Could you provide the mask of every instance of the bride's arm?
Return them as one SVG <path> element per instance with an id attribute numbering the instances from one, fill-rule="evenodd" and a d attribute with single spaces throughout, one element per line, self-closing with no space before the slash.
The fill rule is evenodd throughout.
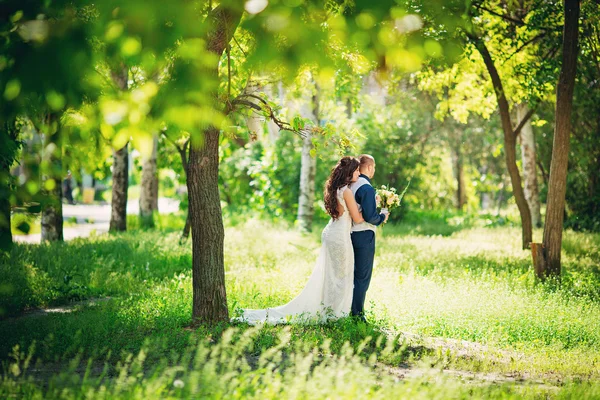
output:
<path id="1" fill-rule="evenodd" d="M 364 217 L 363 219 L 362 213 L 359 212 L 357 203 L 351 190 L 347 188 L 345 189 L 343 194 L 345 202 L 349 212 L 352 219 L 355 223 L 360 223 L 364 222 Z"/>

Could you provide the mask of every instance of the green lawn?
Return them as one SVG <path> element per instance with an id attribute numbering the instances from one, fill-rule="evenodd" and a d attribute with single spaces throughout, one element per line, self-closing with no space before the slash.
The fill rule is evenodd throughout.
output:
<path id="1" fill-rule="evenodd" d="M 536 283 L 530 265 L 530 253 L 519 248 L 519 228 L 477 222 L 415 214 L 404 224 L 386 226 L 379 237 L 374 275 L 368 295 L 371 325 L 358 324 L 346 319 L 323 326 L 287 326 L 251 328 L 244 325 L 191 329 L 191 244 L 179 245 L 179 230 L 184 224 L 183 216 L 161 222 L 162 231 L 137 231 L 116 235 L 106 235 L 54 245 L 16 245 L 7 262 L 0 266 L 0 306 L 5 319 L 0 320 L 0 357 L 3 361 L 0 396 L 82 398 L 94 392 L 94 397 L 149 397 L 364 398 L 600 398 L 600 235 L 565 232 L 562 285 Z M 225 258 L 229 310 L 232 316 L 239 307 L 257 308 L 281 304 L 296 296 L 310 275 L 319 247 L 319 232 L 304 236 L 283 226 L 251 220 L 226 228 Z M 24 309 L 70 305 L 64 312 L 22 314 Z"/>

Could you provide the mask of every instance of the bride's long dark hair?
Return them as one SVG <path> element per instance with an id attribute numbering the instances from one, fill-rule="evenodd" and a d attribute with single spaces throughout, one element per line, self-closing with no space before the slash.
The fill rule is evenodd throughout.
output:
<path id="1" fill-rule="evenodd" d="M 360 164 L 359 160 L 356 157 L 344 157 L 333 167 L 330 175 L 325 184 L 324 197 L 325 208 L 327 212 L 334 220 L 340 217 L 336 193 L 342 187 L 351 183 L 353 175 Z"/>

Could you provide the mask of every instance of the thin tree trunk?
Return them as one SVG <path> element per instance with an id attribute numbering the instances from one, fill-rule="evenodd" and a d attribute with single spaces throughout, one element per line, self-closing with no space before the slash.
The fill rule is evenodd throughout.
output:
<path id="1" fill-rule="evenodd" d="M 353 106 L 351 98 L 347 98 L 345 105 L 346 105 L 346 114 L 349 119 L 351 119 L 353 115 Z"/>
<path id="2" fill-rule="evenodd" d="M 537 160 L 537 166 L 540 170 L 542 177 L 544 185 L 547 186 L 548 184 L 549 178 L 547 173 L 541 161 L 539 160 Z"/>
<path id="3" fill-rule="evenodd" d="M 178 147 L 178 151 L 180 155 L 184 172 L 186 177 L 186 181 L 187 183 L 188 168 L 189 164 L 188 159 L 188 147 L 190 142 L 188 138 L 182 149 Z M 186 218 L 186 222 L 180 239 L 180 243 L 182 243 L 189 238 L 191 227 L 191 221 L 189 209 L 188 205 L 188 211 Z M 188 199 L 188 203 L 189 205 L 189 197 Z"/>
<path id="4" fill-rule="evenodd" d="M 278 105 L 283 108 L 286 102 L 285 99 L 285 92 L 282 81 L 278 81 L 276 89 L 273 84 L 270 84 L 265 87 L 265 91 L 269 97 L 273 98 L 277 97 L 278 101 Z M 279 137 L 280 128 L 269 118 L 266 122 L 267 126 L 268 139 L 270 143 L 275 143 Z M 277 90 L 277 93 L 274 91 Z"/>
<path id="5" fill-rule="evenodd" d="M 521 181 L 521 177 L 516 162 L 516 135 L 519 133 L 513 131 L 509 107 L 500 77 L 490 54 L 482 39 L 473 35 L 469 35 L 482 57 L 492 81 L 496 96 L 504 135 L 504 150 L 506 163 L 509 174 L 516 203 L 520 214 L 522 226 L 522 249 L 529 248 L 532 240 L 532 229 L 531 216 L 527 202 L 524 193 Z"/>
<path id="6" fill-rule="evenodd" d="M 452 152 L 453 170 L 455 179 L 457 183 L 456 200 L 456 204 L 457 210 L 462 211 L 466 203 L 466 194 L 465 187 L 464 174 L 463 163 L 461 150 L 460 143 L 456 143 L 452 148 Z"/>
<path id="7" fill-rule="evenodd" d="M 113 150 L 113 157 L 114 161 L 112 175 L 113 173 L 111 210 L 111 216 L 109 228 L 109 232 L 122 231 L 126 231 L 127 227 L 127 211 L 129 166 L 128 153 L 128 143 L 124 147 L 118 150 Z M 111 75 L 118 88 L 122 91 L 127 91 L 128 87 L 128 79 L 129 69 L 124 65 L 120 65 L 119 67 L 112 70 Z"/>
<path id="8" fill-rule="evenodd" d="M 11 214 L 10 193 L 9 178 L 10 180 L 10 165 L 6 162 L 0 162 L 1 166 L 0 175 L 0 251 L 7 251 L 11 249 L 13 242 L 11 227 Z"/>
<path id="9" fill-rule="evenodd" d="M 536 227 L 541 227 L 541 218 L 539 192 L 537 179 L 536 166 L 536 150 L 534 134 L 529 118 L 522 128 L 519 136 L 521 151 L 523 171 L 524 189 L 524 193 L 530 210 L 532 221 L 532 225 Z M 517 108 L 517 120 L 522 121 L 530 111 L 526 104 L 522 103 Z"/>
<path id="10" fill-rule="evenodd" d="M 157 153 L 158 139 L 156 135 L 153 140 L 153 148 L 151 156 L 143 162 L 142 172 L 141 189 L 139 203 L 140 226 L 144 228 L 152 228 L 155 226 L 154 221 L 154 214 L 158 208 L 157 203 L 158 199 L 157 168 Z"/>
<path id="11" fill-rule="evenodd" d="M 0 134 L 5 136 L 7 145 L 0 152 L 0 251 L 7 251 L 11 249 L 13 242 L 11 227 L 11 205 L 10 201 L 11 187 L 11 167 L 16 160 L 17 153 L 20 145 L 17 139 L 19 133 L 15 125 L 15 118 L 9 119 L 7 117 L 7 121 L 1 125 L 2 131 Z"/>
<path id="12" fill-rule="evenodd" d="M 13 242 L 11 227 L 11 206 L 10 206 L 8 185 L 3 184 L 0 190 L 0 251 L 7 251 L 11 249 Z"/>
<path id="13" fill-rule="evenodd" d="M 563 223 L 565 204 L 566 185 L 571 126 L 571 117 L 578 53 L 578 37 L 580 6 L 579 0 L 564 0 L 565 21 L 563 31 L 563 42 L 562 65 L 557 88 L 556 118 L 547 202 L 547 208 L 543 239 L 544 269 L 545 275 L 560 278 L 561 270 L 561 254 Z"/>
<path id="14" fill-rule="evenodd" d="M 600 174 L 591 172 L 593 173 L 588 173 L 588 194 L 591 199 L 597 198 L 599 201 L 592 201 L 592 214 L 597 215 L 600 211 Z M 593 155 L 591 158 L 589 171 L 600 171 L 600 108 L 597 108 L 597 115 L 596 130 L 595 132 L 596 144 Z"/>
<path id="15" fill-rule="evenodd" d="M 298 213 L 297 217 L 300 230 L 307 232 L 312 231 L 312 226 L 314 214 L 315 185 L 316 167 L 316 157 L 311 156 L 311 151 L 313 147 L 312 142 L 312 134 L 308 133 L 303 140 L 302 154 L 301 158 L 300 187 L 299 194 Z M 304 118 L 310 118 L 313 122 L 315 126 L 319 126 L 319 88 L 315 85 L 315 92 L 312 97 L 311 102 L 311 111 L 302 113 Z"/>
<path id="16" fill-rule="evenodd" d="M 45 177 L 42 184 L 45 189 L 44 192 L 46 196 L 42 210 L 41 229 L 41 241 L 63 241 L 62 189 L 62 147 L 60 141 L 60 127 L 57 115 L 51 114 L 46 117 L 45 131 L 45 145 L 43 151 L 45 160 L 43 162 L 46 166 Z"/>
<path id="17" fill-rule="evenodd" d="M 219 156 L 219 130 L 215 127 L 211 126 L 204 130 L 204 139 L 202 147 L 191 146 L 187 180 L 189 203 L 189 210 L 192 227 L 193 315 L 194 323 L 214 323 L 229 320 L 225 283 L 223 244 L 224 240 L 224 229 L 221 210 L 218 180 Z M 216 60 L 220 59 L 241 20 L 242 13 L 238 9 L 228 8 L 224 2 L 210 12 L 208 18 L 211 23 L 206 42 L 208 50 L 217 56 Z M 210 71 L 213 79 L 218 80 L 218 60 Z M 215 108 L 218 104 L 217 93 L 213 93 Z"/>
<path id="18" fill-rule="evenodd" d="M 264 123 L 260 116 L 254 112 L 249 115 L 245 117 L 246 123 L 248 129 L 249 137 L 248 141 L 238 141 L 238 145 L 239 143 L 242 148 L 249 141 L 255 141 L 264 136 Z M 255 94 L 259 94 L 263 89 L 259 83 L 255 82 L 251 82 L 247 84 L 246 92 Z"/>
<path id="19" fill-rule="evenodd" d="M 128 157 L 129 157 L 127 144 L 121 149 L 113 152 L 114 163 L 113 168 L 112 198 L 111 207 L 111 215 L 109 231 L 111 232 L 120 231 L 126 231 L 127 227 L 127 216 L 128 182 Z"/>

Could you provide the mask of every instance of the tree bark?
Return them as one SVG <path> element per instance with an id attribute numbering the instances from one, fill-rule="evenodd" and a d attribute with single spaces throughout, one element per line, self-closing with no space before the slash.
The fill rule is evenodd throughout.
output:
<path id="1" fill-rule="evenodd" d="M 45 156 L 46 172 L 42 184 L 44 188 L 45 199 L 42 210 L 41 229 L 41 241 L 63 241 L 62 189 L 62 148 L 60 140 L 60 129 L 58 116 L 54 114 L 49 114 L 45 119 L 46 123 L 45 144 L 43 151 Z"/>
<path id="2" fill-rule="evenodd" d="M 301 158 L 300 187 L 299 194 L 298 213 L 297 217 L 300 230 L 306 232 L 311 232 L 314 214 L 315 185 L 316 167 L 316 157 L 311 156 L 311 151 L 313 147 L 312 142 L 312 134 L 308 133 L 303 140 L 302 154 Z M 315 87 L 315 92 L 312 97 L 311 102 L 311 111 L 302 110 L 302 117 L 311 119 L 315 126 L 319 126 L 319 104 L 318 87 Z"/>
<path id="3" fill-rule="evenodd" d="M 126 231 L 127 227 L 127 216 L 128 182 L 128 169 L 129 165 L 128 160 L 128 145 L 126 144 L 123 148 L 117 151 L 113 150 L 113 155 L 114 161 L 112 175 L 113 173 L 111 211 L 111 215 L 109 232 Z"/>
<path id="4" fill-rule="evenodd" d="M 154 221 L 154 214 L 158 209 L 158 187 L 157 164 L 157 155 L 158 139 L 156 135 L 153 140 L 153 148 L 151 156 L 143 161 L 141 187 L 139 204 L 140 226 L 144 228 L 152 228 L 155 226 Z"/>
<path id="5" fill-rule="evenodd" d="M 190 141 L 188 138 L 188 141 L 184 144 L 182 148 L 178 147 L 178 151 L 180 155 L 184 172 L 186 177 L 186 181 L 187 183 L 188 168 L 189 164 L 188 159 L 188 148 Z M 188 212 L 186 218 L 186 222 L 180 238 L 180 243 L 182 243 L 189 238 L 191 227 L 191 222 L 189 210 L 189 205 L 188 207 Z M 188 199 L 188 206 L 189 204 L 189 197 Z"/>
<path id="6" fill-rule="evenodd" d="M 532 225 L 536 227 L 541 227 L 541 218 L 539 192 L 537 179 L 536 166 L 536 151 L 535 140 L 533 131 L 529 118 L 520 131 L 519 136 L 521 151 L 523 171 L 524 189 L 524 193 L 530 210 L 532 221 Z M 522 121 L 530 111 L 526 104 L 522 103 L 517 108 L 517 120 Z"/>
<path id="7" fill-rule="evenodd" d="M 113 157 L 114 161 L 112 175 L 113 173 L 111 210 L 111 216 L 109 228 L 109 232 L 122 231 L 126 231 L 127 227 L 127 213 L 126 209 L 128 197 L 128 174 L 129 170 L 128 155 L 128 143 L 124 147 L 118 150 L 113 150 Z M 124 64 L 114 69 L 110 72 L 114 82 L 121 91 L 126 91 L 128 88 L 128 76 L 129 70 Z"/>
<path id="8" fill-rule="evenodd" d="M 466 203 L 466 196 L 464 176 L 463 163 L 461 150 L 460 143 L 456 143 L 452 148 L 452 152 L 453 170 L 455 179 L 457 183 L 456 200 L 456 204 L 457 210 L 462 211 Z"/>
<path id="9" fill-rule="evenodd" d="M 247 141 L 238 141 L 239 147 L 244 147 L 247 143 L 249 141 L 255 141 L 264 136 L 264 122 L 260 115 L 256 113 L 252 112 L 251 114 L 245 117 L 247 128 L 248 128 L 249 140 Z M 256 82 L 251 82 L 247 84 L 246 92 L 256 94 L 260 94 L 262 88 L 260 84 Z"/>
<path id="10" fill-rule="evenodd" d="M 0 238 L 0 252 L 4 251 L 8 251 L 12 248 L 13 242 L 11 227 L 11 215 L 10 192 L 10 164 L 3 159 L 1 159 L 0 162 Z M 7 157 L 7 161 L 11 158 Z"/>
<path id="11" fill-rule="evenodd" d="M 545 275 L 560 278 L 561 270 L 561 254 L 563 223 L 565 204 L 566 185 L 571 126 L 571 118 L 578 52 L 578 37 L 580 6 L 579 0 L 564 0 L 565 21 L 563 31 L 562 65 L 557 88 L 557 96 L 555 113 L 556 117 L 547 201 L 547 208 L 543 239 L 544 269 Z"/>
<path id="12" fill-rule="evenodd" d="M 218 155 L 219 137 L 219 131 L 214 126 L 204 131 L 204 146 L 199 149 L 191 148 L 189 165 L 188 180 L 189 213 L 192 229 L 193 277 L 193 319 L 197 322 L 212 323 L 218 321 L 228 320 L 228 313 L 225 284 L 223 246 L 224 240 L 224 231 L 218 186 L 218 173 L 219 159 Z"/>
<path id="13" fill-rule="evenodd" d="M 1 184 L 3 185 L 0 189 L 0 251 L 7 251 L 11 249 L 13 242 L 11 227 L 11 208 L 9 198 L 9 194 L 8 185 Z"/>
<path id="14" fill-rule="evenodd" d="M 522 226 L 522 249 L 528 249 L 532 240 L 532 229 L 531 216 L 527 202 L 524 193 L 521 181 L 521 177 L 516 162 L 516 134 L 513 130 L 508 102 L 506 98 L 501 80 L 490 53 L 482 39 L 474 35 L 469 34 L 470 39 L 472 40 L 482 57 L 492 81 L 497 100 L 504 136 L 504 150 L 507 167 L 511 181 L 514 196 L 520 214 Z"/>
<path id="15" fill-rule="evenodd" d="M 224 240 L 224 229 L 221 210 L 218 182 L 219 154 L 219 130 L 215 127 L 211 126 L 204 130 L 204 139 L 201 147 L 191 146 L 187 178 L 190 220 L 192 225 L 193 315 L 193 322 L 213 324 L 217 322 L 229 320 L 225 284 L 223 244 Z M 217 56 L 216 61 L 221 57 L 241 20 L 242 12 L 237 9 L 229 9 L 222 3 L 210 12 L 208 18 L 211 23 L 206 42 L 208 50 Z M 212 67 L 209 72 L 215 80 L 218 79 L 218 60 Z M 213 95 L 215 107 L 219 104 L 216 91 Z"/>
<path id="16" fill-rule="evenodd" d="M 6 146 L 0 150 L 0 251 L 9 251 L 13 245 L 13 241 L 11 227 L 11 206 L 10 202 L 11 186 L 11 167 L 16 160 L 17 153 L 20 145 L 17 140 L 18 136 L 18 131 L 15 124 L 16 118 L 6 118 L 8 120 L 1 125 L 2 131 L 0 134 L 5 136 L 6 140 Z"/>
<path id="17" fill-rule="evenodd" d="M 600 144 L 600 107 L 598 107 L 596 113 L 595 139 L 597 144 L 592 155 L 589 168 L 589 171 L 600 171 L 600 146 L 597 145 Z M 588 173 L 588 194 L 591 200 L 592 199 L 596 198 L 600 200 L 600 174 L 596 173 Z M 600 201 L 593 201 L 591 211 L 593 215 L 597 215 L 600 211 Z"/>

